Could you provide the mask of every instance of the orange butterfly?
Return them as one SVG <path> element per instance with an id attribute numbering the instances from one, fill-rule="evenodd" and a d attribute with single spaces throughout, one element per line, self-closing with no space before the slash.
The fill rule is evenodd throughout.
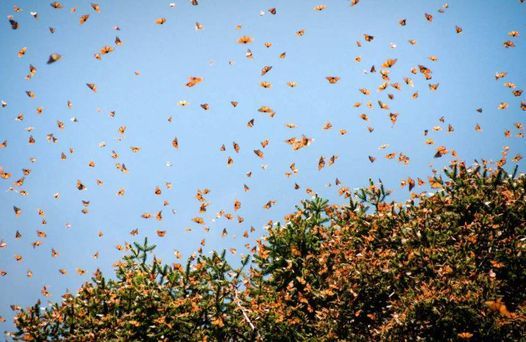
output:
<path id="1" fill-rule="evenodd" d="M 190 78 L 189 76 L 189 80 L 186 84 L 187 87 L 192 87 L 200 83 L 204 80 L 202 77 L 191 76 Z"/>
<path id="2" fill-rule="evenodd" d="M 80 24 L 81 25 L 85 23 L 89 18 L 89 14 L 85 14 L 87 15 L 82 15 L 79 20 Z"/>
<path id="3" fill-rule="evenodd" d="M 253 42 L 253 39 L 249 36 L 245 36 L 247 35 L 240 37 L 237 41 L 237 43 L 242 44 L 249 44 Z"/>
<path id="4" fill-rule="evenodd" d="M 336 76 L 328 76 L 326 77 L 327 81 L 331 84 L 334 84 L 338 82 L 340 79 L 340 77 Z"/>

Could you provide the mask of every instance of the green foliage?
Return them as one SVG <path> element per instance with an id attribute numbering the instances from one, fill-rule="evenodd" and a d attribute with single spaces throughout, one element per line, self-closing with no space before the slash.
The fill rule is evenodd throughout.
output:
<path id="1" fill-rule="evenodd" d="M 494 171 L 478 166 L 469 169 L 459 162 L 445 170 L 444 179 L 435 176 L 430 183 L 439 190 L 430 196 L 426 193 L 415 195 L 406 203 L 385 202 L 389 194 L 380 183 L 357 191 L 345 206 L 332 205 L 318 197 L 302 202 L 295 212 L 285 218 L 286 223 L 269 226 L 267 235 L 258 241 L 251 260 L 245 257 L 236 270 L 225 260 L 225 251 L 207 256 L 200 254 L 189 259 L 185 267 L 179 264 L 167 265 L 150 255 L 155 245 L 133 243 L 129 254 L 116 266 L 116 279 L 107 279 L 99 272 L 74 295 L 66 294 L 63 301 L 41 311 L 40 303 L 19 312 L 16 318 L 16 338 L 27 340 L 113 340 L 332 340 L 520 340 L 526 333 L 526 177 L 507 174 L 501 167 Z"/>

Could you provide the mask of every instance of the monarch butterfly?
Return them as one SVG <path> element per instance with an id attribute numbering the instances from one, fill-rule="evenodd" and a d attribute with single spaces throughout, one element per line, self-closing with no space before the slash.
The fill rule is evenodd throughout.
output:
<path id="1" fill-rule="evenodd" d="M 501 102 L 498 106 L 499 111 L 500 110 L 503 110 L 508 108 L 509 104 L 505 102 Z"/>
<path id="2" fill-rule="evenodd" d="M 272 66 L 264 66 L 261 71 L 261 76 L 262 76 L 268 73 L 272 68 Z"/>
<path id="3" fill-rule="evenodd" d="M 448 153 L 449 152 L 445 146 L 439 146 L 437 149 L 436 154 L 435 152 L 434 158 L 439 158 Z"/>
<path id="4" fill-rule="evenodd" d="M 91 6 L 94 11 L 98 13 L 100 13 L 100 8 L 99 4 L 95 3 L 91 3 Z"/>
<path id="5" fill-rule="evenodd" d="M 166 21 L 166 18 L 162 17 L 157 19 L 156 18 L 155 23 L 159 25 L 163 25 Z"/>
<path id="6" fill-rule="evenodd" d="M 79 191 L 83 191 L 87 189 L 87 187 L 79 180 L 77 180 L 76 186 Z"/>
<path id="7" fill-rule="evenodd" d="M 264 158 L 264 154 L 261 150 L 257 149 L 256 148 L 253 152 L 260 158 L 262 158 L 260 159 Z"/>
<path id="8" fill-rule="evenodd" d="M 249 44 L 253 42 L 253 39 L 249 36 L 245 36 L 247 35 L 240 37 L 237 41 L 238 44 Z"/>
<path id="9" fill-rule="evenodd" d="M 370 95 L 370 91 L 368 89 L 364 88 L 360 88 L 359 90 L 362 94 L 366 95 Z"/>
<path id="10" fill-rule="evenodd" d="M 88 88 L 92 90 L 94 92 L 98 91 L 97 90 L 96 84 L 92 83 L 88 83 L 86 84 Z"/>
<path id="11" fill-rule="evenodd" d="M 370 42 L 373 40 L 374 40 L 374 36 L 366 34 L 363 34 L 365 41 Z"/>
<path id="12" fill-rule="evenodd" d="M 246 58 L 251 59 L 253 59 L 253 52 L 249 49 L 247 49 L 247 52 L 245 54 Z"/>
<path id="13" fill-rule="evenodd" d="M 326 77 L 327 81 L 331 84 L 334 84 L 338 82 L 341 78 L 337 76 L 328 76 Z"/>
<path id="14" fill-rule="evenodd" d="M 439 83 L 433 84 L 429 83 L 431 84 L 428 85 L 430 90 L 432 91 L 436 91 L 438 89 L 439 85 Z"/>
<path id="15" fill-rule="evenodd" d="M 381 65 L 385 68 L 390 68 L 396 64 L 397 60 L 398 59 L 388 59 Z"/>
<path id="16" fill-rule="evenodd" d="M 107 54 L 114 51 L 114 48 L 111 46 L 107 45 L 105 46 L 100 49 L 100 53 L 104 55 L 105 54 Z"/>
<path id="17" fill-rule="evenodd" d="M 20 27 L 19 26 L 18 22 L 14 20 L 12 16 L 8 16 L 8 19 L 12 29 L 15 30 L 16 30 Z"/>
<path id="18" fill-rule="evenodd" d="M 425 13 L 425 18 L 428 22 L 432 22 L 433 18 L 433 16 L 431 14 L 427 13 Z"/>
<path id="19" fill-rule="evenodd" d="M 269 114 L 270 117 L 272 117 L 276 114 L 275 113 L 270 107 L 266 106 L 261 106 L 258 110 L 259 112 Z"/>
<path id="20" fill-rule="evenodd" d="M 318 170 L 320 170 L 325 167 L 325 160 L 323 156 L 320 156 L 320 159 L 318 161 Z"/>
<path id="21" fill-rule="evenodd" d="M 27 50 L 27 47 L 23 47 L 23 48 L 19 50 L 17 54 L 19 58 L 23 57 L 25 54 Z"/>
<path id="22" fill-rule="evenodd" d="M 186 84 L 187 87 L 192 87 L 202 82 L 204 78 L 200 77 L 191 76 L 190 78 L 189 76 L 189 80 Z"/>
<path id="23" fill-rule="evenodd" d="M 60 2 L 56 1 L 54 2 L 53 2 L 49 5 L 52 7 L 56 9 L 62 9 L 63 7 L 63 6 Z"/>
<path id="24" fill-rule="evenodd" d="M 47 64 L 51 64 L 61 59 L 63 57 L 60 54 L 56 53 L 52 53 L 49 57 L 48 62 L 47 60 Z"/>
<path id="25" fill-rule="evenodd" d="M 82 15 L 79 20 L 80 24 L 81 25 L 85 23 L 89 18 L 89 14 L 84 14 L 86 15 Z"/>
<path id="26" fill-rule="evenodd" d="M 263 207 L 266 209 L 270 209 L 272 206 L 276 204 L 276 201 L 274 200 L 269 200 Z"/>

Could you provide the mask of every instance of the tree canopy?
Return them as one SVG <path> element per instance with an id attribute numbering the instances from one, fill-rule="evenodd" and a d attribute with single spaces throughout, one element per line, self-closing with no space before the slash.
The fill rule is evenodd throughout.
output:
<path id="1" fill-rule="evenodd" d="M 41 303 L 19 311 L 15 319 L 17 331 L 11 333 L 15 339 L 30 340 L 215 340 L 219 341 L 268 340 L 517 340 L 526 335 L 526 177 L 483 165 L 467 167 L 462 163 L 454 163 L 440 175 L 430 178 L 435 193 L 411 194 L 411 199 L 403 203 L 388 201 L 388 192 L 380 182 L 346 195 L 349 201 L 344 205 L 333 205 L 318 197 L 304 201 L 281 223 L 269 224 L 267 232 L 236 267 L 228 262 L 224 251 L 210 254 L 197 253 L 189 258 L 186 264 L 165 264 L 153 255 L 154 246 L 147 242 L 130 244 L 129 253 L 116 265 L 114 277 L 106 277 L 99 271 L 74 294 L 63 294 L 63 301 L 43 308 Z"/>

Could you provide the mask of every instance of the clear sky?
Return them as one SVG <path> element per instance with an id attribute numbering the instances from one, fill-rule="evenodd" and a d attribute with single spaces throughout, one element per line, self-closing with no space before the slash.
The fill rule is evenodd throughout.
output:
<path id="1" fill-rule="evenodd" d="M 365 187 L 369 178 L 382 179 L 398 201 L 408 199 L 408 190 L 399 185 L 407 177 L 427 179 L 433 169 L 441 170 L 452 158 L 453 149 L 467 163 L 482 159 L 499 160 L 505 146 L 509 146 L 508 170 L 514 165 L 512 158 L 526 151 L 521 129 L 526 113 L 520 108 L 525 95 L 513 96 L 526 83 L 525 5 L 516 0 L 480 0 L 438 1 L 361 0 L 353 7 L 350 1 L 227 1 L 199 0 L 199 6 L 180 0 L 172 8 L 169 1 L 100 1 L 100 13 L 95 12 L 88 1 L 62 1 L 63 9 L 54 9 L 47 1 L 0 1 L 1 24 L 0 29 L 0 99 L 7 104 L 0 109 L 0 143 L 6 140 L 8 145 L 0 149 L 0 167 L 12 177 L 0 181 L 0 271 L 8 273 L 0 278 L 0 315 L 8 321 L 0 324 L 1 331 L 12 327 L 10 304 L 31 305 L 39 298 L 56 301 L 67 288 L 74 292 L 98 268 L 111 275 L 112 263 L 122 256 L 115 246 L 148 237 L 159 246 L 155 251 L 164 261 L 173 262 L 176 249 L 186 258 L 206 239 L 205 250 L 236 248 L 239 255 L 262 234 L 268 220 L 281 220 L 302 199 L 309 198 L 308 188 L 338 204 L 346 202 L 337 189 Z M 389 84 L 399 83 L 380 92 L 382 65 L 388 59 L 398 60 L 389 70 Z M 312 139 L 311 144 L 295 152 L 284 140 L 304 135 Z M 207 188 L 207 211 L 200 214 L 196 191 Z M 410 70 L 421 65 L 431 69 L 431 80 Z M 93 55 L 107 44 L 115 49 L 98 60 Z M 204 80 L 192 87 L 185 86 L 192 75 Z M 450 152 L 441 158 L 433 158 L 440 145 Z M 266 105 L 276 113 L 273 118 L 257 110 Z M 248 45 L 236 43 L 244 34 L 254 40 Z M 46 64 L 52 52 L 63 57 L 54 63 Z M 221 210 L 233 216 L 231 220 L 215 217 Z M 26 81 L 30 64 L 36 67 L 36 73 Z M 12 30 L 8 15 L 18 22 L 18 30 Z M 407 165 L 398 161 L 400 153 L 410 158 Z M 51 295 L 46 299 L 40 292 L 45 284 Z M 241 235 L 252 226 L 256 229 L 246 239 Z M 127 174 L 117 169 L 116 163 L 125 163 Z M 82 213 L 83 201 L 89 201 L 88 214 Z M 398 113 L 396 124 L 391 123 L 389 113 Z M 298 173 L 287 177 L 292 162 Z M 273 66 L 266 75 L 260 75 L 263 66 Z M 269 210 L 262 207 L 270 200 L 277 201 Z M 320 156 L 325 158 L 325 167 L 318 171 Z M 85 13 L 90 16 L 82 26 L 78 21 Z M 32 170 L 19 186 L 24 169 Z M 28 48 L 23 58 L 16 55 L 24 46 Z M 191 221 L 194 217 L 204 218 L 204 225 Z M 506 72 L 506 77 L 496 80 L 496 72 Z M 331 85 L 326 76 L 341 77 Z M 77 179 L 87 188 L 81 192 L 77 188 Z M 512 41 L 516 47 L 504 48 L 505 41 Z M 233 210 L 236 199 L 242 204 L 240 210 Z M 262 80 L 271 83 L 270 89 L 261 87 Z M 332 155 L 339 156 L 332 166 L 328 164 Z M 327 5 L 323 11 L 315 11 L 315 5 Z M 87 271 L 83 276 L 76 274 L 77 267 Z M 257 148 L 265 154 L 261 159 L 254 152 Z M 378 99 L 390 108 L 379 109 Z M 167 20 L 161 25 L 154 23 L 159 17 Z M 85 84 L 96 83 L 96 93 Z M 55 143 L 47 140 L 48 133 L 57 139 Z M 425 12 L 434 16 L 430 23 L 425 17 Z M 166 231 L 164 238 L 157 235 L 156 230 Z M 252 51 L 253 59 L 246 58 L 247 49 Z M 508 103 L 507 109 L 497 109 L 501 103 Z M 237 154 L 233 147 L 234 140 L 240 146 Z M 524 171 L 525 161 L 519 161 L 520 171 Z M 516 38 L 507 34 L 512 31 L 520 32 Z M 375 37 L 367 43 L 363 34 Z M 162 209 L 162 221 L 154 218 Z M 22 209 L 17 217 L 12 206 Z M 171 144 L 177 136 L 178 150 Z M 206 112 L 200 105 L 206 103 L 210 106 Z M 128 234 L 137 227 L 138 236 Z M 114 44 L 117 35 L 123 45 Z M 426 191 L 426 185 L 412 191 Z M 428 84 L 439 85 L 433 92 Z M 140 217 L 151 212 L 152 219 Z M 411 78 L 412 88 L 403 78 Z M 384 156 L 397 153 L 392 160 Z M 221 237 L 224 227 L 229 235 Z M 47 233 L 39 238 L 37 230 Z M 265 149 L 260 142 L 268 139 Z M 59 254 L 52 258 L 52 248 Z M 229 156 L 234 163 L 227 167 Z"/>

